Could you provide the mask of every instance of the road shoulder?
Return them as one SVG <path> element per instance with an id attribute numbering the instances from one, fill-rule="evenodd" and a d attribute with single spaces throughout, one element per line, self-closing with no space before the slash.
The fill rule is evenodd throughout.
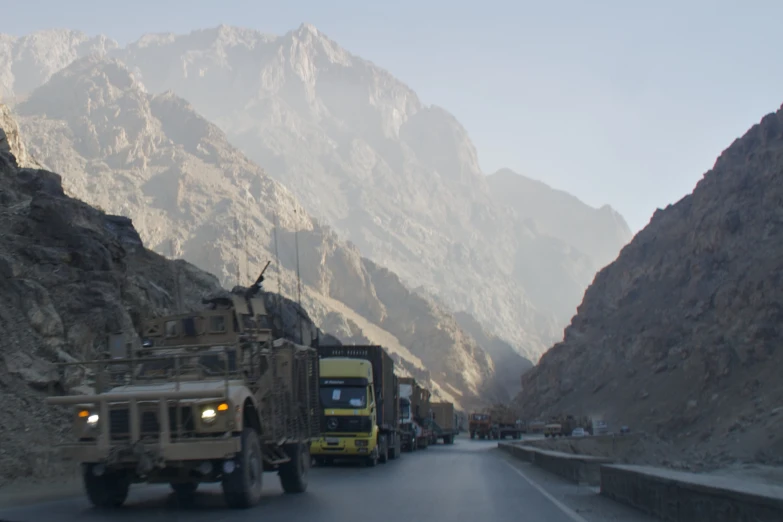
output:
<path id="1" fill-rule="evenodd" d="M 527 481 L 546 496 L 575 522 L 657 522 L 655 519 L 636 510 L 600 496 L 598 487 L 576 485 L 546 471 L 536 468 L 533 464 L 518 459 L 499 449 L 493 449 L 492 453 L 498 458 L 502 460 L 516 472 L 520 481 Z"/>

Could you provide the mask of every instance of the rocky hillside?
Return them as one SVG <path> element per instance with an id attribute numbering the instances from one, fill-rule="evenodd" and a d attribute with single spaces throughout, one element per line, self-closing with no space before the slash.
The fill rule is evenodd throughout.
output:
<path id="1" fill-rule="evenodd" d="M 93 357 L 105 346 L 106 335 L 121 330 L 137 329 L 146 315 L 174 312 L 175 274 L 178 269 L 183 303 L 186 309 L 197 309 L 203 297 L 223 292 L 216 278 L 183 261 L 169 261 L 145 248 L 130 219 L 105 213 L 67 196 L 63 190 L 60 176 L 49 171 L 18 167 L 16 158 L 29 158 L 19 137 L 18 129 L 5 107 L 0 104 L 0 332 L 0 414 L 4 419 L 0 426 L 0 486 L 15 478 L 44 475 L 53 476 L 59 463 L 50 449 L 69 429 L 70 418 L 59 409 L 45 407 L 40 390 L 52 385 L 68 388 L 81 386 L 80 381 L 62 380 L 53 363 Z M 305 329 L 316 330 L 308 316 L 288 299 L 278 304 L 275 294 L 265 293 L 276 334 L 296 339 L 298 334 L 296 316 L 302 316 Z"/>
<path id="2" fill-rule="evenodd" d="M 242 284 L 249 284 L 267 261 L 274 260 L 278 251 L 281 268 L 280 292 L 294 299 L 296 295 L 296 238 L 298 234 L 301 278 L 304 284 L 303 304 L 318 324 L 345 342 L 379 342 L 397 356 L 404 370 L 432 383 L 440 395 L 467 407 L 487 394 L 493 397 L 518 391 L 519 382 L 509 389 L 495 384 L 493 359 L 470 336 L 464 333 L 450 315 L 428 299 L 412 294 L 392 272 L 388 274 L 360 255 L 357 249 L 342 242 L 333 231 L 310 218 L 292 194 L 227 142 L 224 133 L 198 115 L 188 103 L 169 92 L 151 96 L 139 80 L 114 58 L 86 57 L 67 66 L 15 107 L 32 153 L 45 164 L 63 175 L 65 188 L 75 196 L 111 212 L 132 217 L 143 240 L 159 253 L 181 257 L 218 276 L 224 287 L 235 284 L 239 272 Z"/>
<path id="3" fill-rule="evenodd" d="M 621 253 L 617 260 L 599 273 L 585 295 L 577 316 L 566 330 L 564 341 L 551 348 L 542 358 L 539 365 L 524 376 L 520 400 L 528 416 L 568 413 L 606 417 L 615 428 L 622 423 L 671 441 L 669 459 L 677 459 L 676 451 L 692 466 L 720 466 L 735 459 L 773 463 L 783 462 L 783 434 L 780 430 L 783 399 L 781 340 L 783 336 L 783 141 L 783 109 L 764 118 L 721 154 L 714 166 L 697 185 L 693 193 L 654 215 L 650 222 Z"/>
<path id="4" fill-rule="evenodd" d="M 230 141 L 292 191 L 310 213 L 356 245 L 362 254 L 398 274 L 408 287 L 421 287 L 451 309 L 472 315 L 491 334 L 507 339 L 517 350 L 534 360 L 560 336 L 597 268 L 613 258 L 630 235 L 623 222 L 594 220 L 596 237 L 613 238 L 585 251 L 567 235 L 557 235 L 560 226 L 581 226 L 576 217 L 583 204 L 565 202 L 579 208 L 553 217 L 543 212 L 534 223 L 495 196 L 478 163 L 476 151 L 464 128 L 446 110 L 422 104 L 414 92 L 387 72 L 345 50 L 310 25 L 305 25 L 282 36 L 267 36 L 251 30 L 223 26 L 182 35 L 148 35 L 122 49 L 101 48 L 132 68 L 152 93 L 172 91 L 192 103 L 196 110 L 223 130 Z M 69 35 L 74 43 L 53 48 L 51 59 L 22 57 L 17 48 L 30 46 L 25 37 L 16 40 L 4 59 L 14 68 L 29 67 L 42 79 L 77 52 L 84 37 Z M 17 95 L 28 95 L 30 87 L 11 77 L 5 88 Z"/>

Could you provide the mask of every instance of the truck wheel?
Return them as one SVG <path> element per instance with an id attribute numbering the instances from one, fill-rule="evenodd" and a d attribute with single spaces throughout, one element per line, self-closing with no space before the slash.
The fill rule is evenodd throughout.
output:
<path id="1" fill-rule="evenodd" d="M 475 439 L 476 434 L 474 433 L 476 432 L 470 432 L 470 438 L 471 440 Z"/>
<path id="2" fill-rule="evenodd" d="M 112 471 L 106 471 L 102 476 L 95 476 L 92 471 L 94 465 L 89 465 L 85 467 L 83 478 L 85 489 L 89 500 L 95 507 L 102 508 L 117 508 L 122 506 L 127 498 L 129 490 L 130 483 L 126 474 L 122 472 Z"/>
<path id="3" fill-rule="evenodd" d="M 388 462 L 389 458 L 389 451 L 388 438 L 384 435 L 379 442 L 378 447 L 379 451 L 378 458 L 379 463 L 384 464 Z"/>
<path id="4" fill-rule="evenodd" d="M 374 449 L 371 455 L 365 458 L 365 460 L 364 464 L 368 467 L 374 467 L 377 465 L 378 461 L 378 448 L 377 445 L 375 451 Z"/>
<path id="5" fill-rule="evenodd" d="M 389 458 L 394 460 L 399 458 L 401 454 L 401 441 L 399 437 L 395 437 L 395 442 L 393 446 L 391 447 L 390 451 Z"/>
<path id="6" fill-rule="evenodd" d="M 308 484 L 308 477 L 311 459 L 307 445 L 300 443 L 288 445 L 286 450 L 291 458 L 289 462 L 280 465 L 279 474 L 281 485 L 285 493 L 302 493 L 306 491 Z"/>
<path id="7" fill-rule="evenodd" d="M 446 435 L 448 436 L 444 436 L 443 441 L 444 439 L 444 444 L 450 445 L 453 444 L 453 435 Z"/>
<path id="8" fill-rule="evenodd" d="M 241 437 L 241 450 L 237 457 L 237 466 L 234 472 L 223 478 L 222 487 L 225 501 L 230 508 L 246 508 L 251 507 L 258 503 L 261 496 L 263 476 L 263 461 L 258 433 L 250 428 L 244 428 Z"/>

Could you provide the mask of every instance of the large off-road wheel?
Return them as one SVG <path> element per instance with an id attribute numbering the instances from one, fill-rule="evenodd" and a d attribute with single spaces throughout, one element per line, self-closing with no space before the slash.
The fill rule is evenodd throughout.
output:
<path id="1" fill-rule="evenodd" d="M 453 444 L 453 435 L 445 435 L 443 439 L 444 443 L 448 445 Z"/>
<path id="2" fill-rule="evenodd" d="M 250 428 L 244 428 L 241 437 L 241 450 L 236 459 L 236 469 L 230 474 L 223 478 L 222 487 L 226 504 L 232 508 L 246 508 L 254 506 L 259 502 L 262 490 L 263 474 L 263 461 L 258 433 Z"/>
<path id="3" fill-rule="evenodd" d="M 475 439 L 476 435 L 476 433 L 474 432 L 470 432 L 470 438 L 471 440 Z"/>
<path id="4" fill-rule="evenodd" d="M 130 482 L 126 473 L 117 471 L 106 471 L 102 476 L 95 476 L 93 473 L 93 465 L 85 466 L 83 478 L 85 489 L 89 500 L 95 507 L 102 508 L 117 508 L 122 506 L 126 500 L 129 492 Z"/>
<path id="5" fill-rule="evenodd" d="M 280 465 L 278 474 L 280 479 L 281 485 L 285 493 L 301 493 L 306 491 L 308 484 L 308 477 L 310 466 L 311 458 L 308 444 L 297 443 L 286 446 L 286 450 L 291 459 L 289 462 Z"/>

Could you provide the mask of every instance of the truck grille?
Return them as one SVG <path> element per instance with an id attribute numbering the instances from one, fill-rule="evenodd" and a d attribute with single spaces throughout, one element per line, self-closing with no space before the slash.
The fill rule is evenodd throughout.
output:
<path id="1" fill-rule="evenodd" d="M 112 440 L 117 440 L 128 439 L 130 436 L 130 429 L 129 408 L 117 408 L 110 410 L 109 416 L 109 424 L 110 436 Z M 147 438 L 152 437 L 158 437 L 160 432 L 160 425 L 157 411 L 142 411 L 140 414 L 140 435 Z M 181 406 L 181 411 L 182 431 L 183 435 L 193 433 L 195 426 L 192 407 L 188 406 Z M 177 428 L 176 407 L 172 405 L 169 409 L 169 428 L 172 438 L 176 438 L 177 432 Z"/>
<path id="2" fill-rule="evenodd" d="M 367 433 L 372 431 L 372 424 L 371 417 L 365 416 L 325 416 L 322 420 L 321 429 L 322 433 L 349 433 L 356 432 Z"/>

